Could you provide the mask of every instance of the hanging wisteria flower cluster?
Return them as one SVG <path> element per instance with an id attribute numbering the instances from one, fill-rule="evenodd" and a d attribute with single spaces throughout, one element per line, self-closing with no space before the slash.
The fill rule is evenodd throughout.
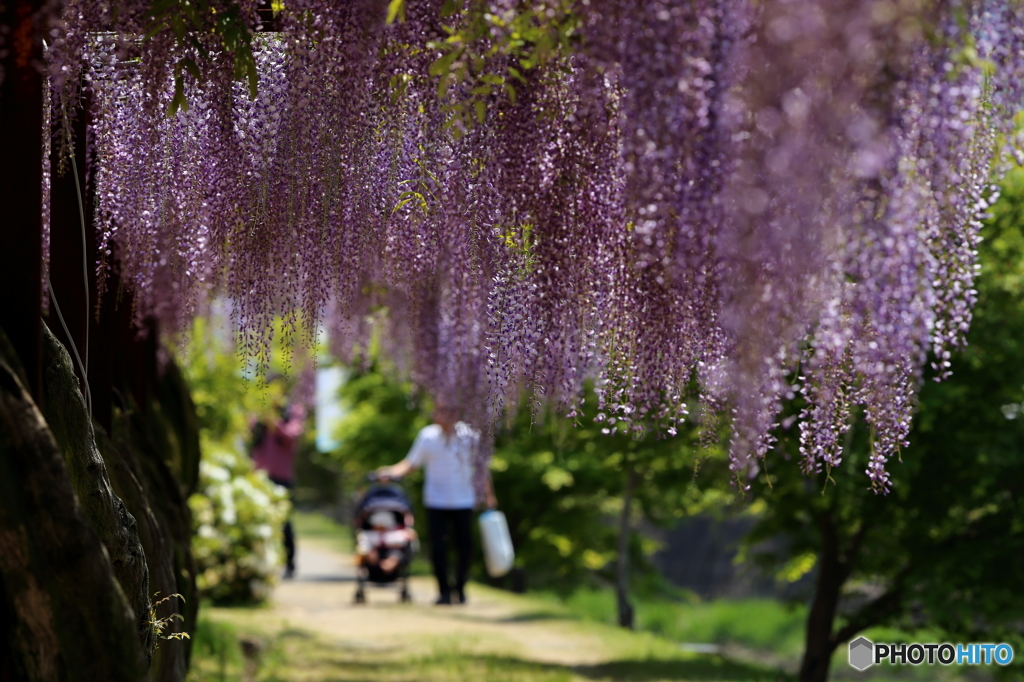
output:
<path id="1" fill-rule="evenodd" d="M 287 1 L 263 30 L 256 1 L 70 0 L 49 52 L 55 106 L 72 111 L 83 93 L 91 117 L 97 225 L 107 252 L 135 288 L 139 311 L 176 329 L 216 294 L 232 298 L 240 336 L 251 355 L 266 354 L 274 317 L 329 326 L 338 351 L 347 357 L 374 341 L 424 388 L 462 406 L 470 419 L 486 426 L 528 395 L 576 410 L 586 381 L 594 379 L 607 428 L 674 428 L 695 396 L 714 408 L 732 410 L 732 466 L 740 480 L 770 448 L 782 402 L 799 394 L 805 405 L 798 426 L 807 471 L 837 466 L 853 414 L 861 410 L 875 435 L 868 477 L 877 490 L 889 489 L 885 461 L 906 443 L 915 392 L 930 356 L 940 377 L 970 324 L 978 231 L 1024 84 L 1024 7 L 1016 0 L 579 0 L 441 2 L 437 0 Z"/>

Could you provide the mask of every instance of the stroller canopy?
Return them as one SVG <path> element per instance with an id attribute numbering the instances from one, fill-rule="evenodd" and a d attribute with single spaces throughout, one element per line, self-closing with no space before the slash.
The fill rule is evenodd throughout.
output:
<path id="1" fill-rule="evenodd" d="M 403 514 L 412 512 L 412 506 L 402 488 L 394 484 L 378 484 L 370 487 L 363 496 L 356 507 L 355 513 L 357 520 L 363 519 L 370 513 L 382 510 L 397 512 Z"/>

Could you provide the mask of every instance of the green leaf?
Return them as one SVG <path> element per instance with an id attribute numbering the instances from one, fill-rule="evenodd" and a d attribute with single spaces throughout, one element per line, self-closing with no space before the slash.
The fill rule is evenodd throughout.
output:
<path id="1" fill-rule="evenodd" d="M 449 74 L 439 79 L 436 91 L 436 95 L 438 99 L 443 99 L 447 94 L 450 83 L 454 80 L 453 76 Z"/>
<path id="2" fill-rule="evenodd" d="M 447 75 L 450 71 L 452 65 L 455 61 L 463 52 L 465 48 L 456 48 L 443 55 L 432 63 L 428 70 L 429 75 L 437 77 Z"/>
<path id="3" fill-rule="evenodd" d="M 413 191 L 406 191 L 401 194 L 399 202 L 396 205 L 392 212 L 394 214 L 413 200 L 416 200 L 419 207 L 424 213 L 429 213 L 428 206 L 425 197 L 421 193 Z"/>
<path id="4" fill-rule="evenodd" d="M 162 20 L 156 20 L 151 26 L 149 30 L 143 35 L 143 41 L 148 40 L 154 37 L 168 28 L 166 21 Z"/>
<path id="5" fill-rule="evenodd" d="M 450 53 L 443 54 L 434 61 L 427 70 L 427 73 L 435 77 L 447 76 L 452 70 L 452 64 L 459 55 L 459 50 L 452 50 Z"/>
<path id="6" fill-rule="evenodd" d="M 388 10 L 386 23 L 389 25 L 393 23 L 397 18 L 399 22 L 405 22 L 405 0 L 390 0 L 388 7 Z"/>
<path id="7" fill-rule="evenodd" d="M 247 43 L 240 48 L 239 53 L 236 53 L 236 69 L 241 64 L 241 68 L 248 80 L 250 99 L 255 99 L 258 93 L 259 76 L 256 63 L 251 51 L 251 46 Z M 243 74 L 239 74 L 236 77 L 240 78 Z"/>
<path id="8" fill-rule="evenodd" d="M 175 89 L 169 107 L 169 115 L 175 115 L 179 109 L 186 111 L 188 110 L 188 103 L 184 93 L 184 85 L 180 72 L 177 68 L 174 79 Z"/>
<path id="9" fill-rule="evenodd" d="M 178 66 L 177 73 L 180 74 L 182 67 L 186 70 L 198 81 L 202 81 L 202 74 L 198 66 L 192 58 L 184 58 L 178 62 Z"/>

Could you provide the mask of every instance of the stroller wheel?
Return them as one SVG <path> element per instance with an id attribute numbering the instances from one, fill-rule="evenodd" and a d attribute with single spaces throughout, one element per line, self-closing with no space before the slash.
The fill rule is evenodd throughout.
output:
<path id="1" fill-rule="evenodd" d="M 403 587 L 400 594 L 400 601 L 403 603 L 411 603 L 412 599 L 411 595 L 407 588 Z"/>
<path id="2" fill-rule="evenodd" d="M 360 588 L 355 592 L 353 600 L 354 604 L 366 604 L 366 599 L 365 592 Z"/>

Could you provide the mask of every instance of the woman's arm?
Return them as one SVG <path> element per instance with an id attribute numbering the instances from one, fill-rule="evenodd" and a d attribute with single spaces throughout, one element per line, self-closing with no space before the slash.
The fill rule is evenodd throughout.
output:
<path id="1" fill-rule="evenodd" d="M 382 477 L 395 478 L 401 478 L 409 474 L 414 469 L 413 465 L 406 460 L 403 460 L 393 465 L 381 467 L 377 469 L 377 473 Z"/>
<path id="2" fill-rule="evenodd" d="M 497 509 L 497 500 L 494 492 L 492 479 L 489 469 L 486 476 L 485 491 L 485 505 L 487 509 L 492 510 Z"/>
<path id="3" fill-rule="evenodd" d="M 278 430 L 282 435 L 293 440 L 298 439 L 301 435 L 303 430 L 305 417 L 305 408 L 301 405 L 294 405 L 289 408 L 287 418 L 278 424 Z"/>
<path id="4" fill-rule="evenodd" d="M 423 429 L 417 436 L 407 456 L 401 461 L 394 465 L 381 467 L 377 469 L 377 474 L 384 477 L 399 478 L 406 476 L 414 469 L 424 465 L 424 440 Z"/>
<path id="5" fill-rule="evenodd" d="M 301 436 L 304 428 L 305 410 L 300 404 L 289 408 L 286 419 L 280 420 L 273 424 L 271 430 L 271 434 L 278 446 L 289 451 L 293 451 L 297 442 Z"/>

